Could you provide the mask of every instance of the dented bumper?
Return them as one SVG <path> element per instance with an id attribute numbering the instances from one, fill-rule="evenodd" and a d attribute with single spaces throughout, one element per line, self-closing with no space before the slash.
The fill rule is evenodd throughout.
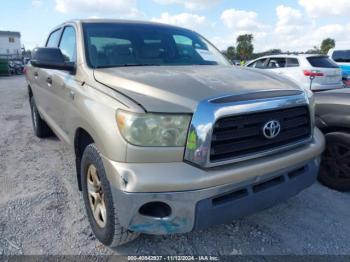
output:
<path id="1" fill-rule="evenodd" d="M 307 162 L 263 177 L 259 182 L 251 181 L 246 181 L 243 183 L 221 186 L 199 190 L 179 192 L 155 193 L 129 193 L 121 191 L 117 189 L 113 190 L 114 201 L 117 203 L 119 219 L 122 226 L 136 232 L 155 234 L 166 234 L 183 233 L 221 223 L 229 222 L 235 219 L 272 206 L 295 195 L 302 190 L 313 184 L 317 176 L 320 159 L 317 157 Z M 165 203 L 170 206 L 171 212 L 169 216 L 165 217 L 153 217 L 140 214 L 140 209 L 145 203 L 158 202 Z"/>
<path id="2" fill-rule="evenodd" d="M 205 228 L 211 225 L 228 222 L 232 220 L 274 205 L 295 195 L 312 184 L 316 180 L 320 161 L 320 157 L 325 145 L 324 136 L 315 128 L 314 140 L 309 144 L 280 154 L 226 166 L 207 169 L 200 169 L 186 163 L 119 163 L 104 159 L 105 169 L 112 188 L 112 192 L 120 223 L 124 227 L 136 232 L 155 234 L 187 233 L 195 229 Z M 141 208 L 151 203 L 151 207 L 148 211 L 153 212 L 152 203 L 163 203 L 170 211 L 167 215 L 147 214 L 141 212 Z"/>

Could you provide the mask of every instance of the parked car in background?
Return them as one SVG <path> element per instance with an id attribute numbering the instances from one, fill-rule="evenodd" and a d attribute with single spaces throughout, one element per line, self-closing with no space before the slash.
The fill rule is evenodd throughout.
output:
<path id="1" fill-rule="evenodd" d="M 16 74 L 23 74 L 24 67 L 24 63 L 21 61 L 18 60 L 14 61 L 16 69 Z"/>
<path id="2" fill-rule="evenodd" d="M 11 60 L 8 62 L 10 67 L 12 71 L 12 74 L 16 74 L 18 75 L 23 73 L 24 66 L 22 62 L 20 61 L 15 60 Z"/>
<path id="3" fill-rule="evenodd" d="M 297 83 L 304 89 L 310 89 L 310 76 L 314 77 L 311 88 L 312 91 L 328 90 L 341 88 L 345 87 L 342 81 L 342 72 L 337 64 L 326 56 L 322 55 L 304 54 L 302 55 L 274 55 L 261 57 L 250 62 L 245 66 L 249 67 L 267 70 L 289 78 Z"/>
<path id="4" fill-rule="evenodd" d="M 90 225 L 97 238 L 107 246 L 117 246 L 132 240 L 140 233 L 155 234 L 168 234 L 183 233 L 221 223 L 230 222 L 234 219 L 271 206 L 289 198 L 312 184 L 317 177 L 321 154 L 324 148 L 324 137 L 314 125 L 314 101 L 312 92 L 302 90 L 294 82 L 271 73 L 233 67 L 216 48 L 192 30 L 157 23 L 113 20 L 80 20 L 65 23 L 56 27 L 49 36 L 45 48 L 36 49 L 26 72 L 34 132 L 39 137 L 45 137 L 51 134 L 51 130 L 74 151 L 79 189 L 83 191 L 83 197 Z"/>
<path id="5" fill-rule="evenodd" d="M 14 74 L 15 72 L 14 68 L 12 67 L 11 66 L 8 60 L 6 59 L 0 59 L 0 75 L 8 75 L 6 76 Z"/>
<path id="6" fill-rule="evenodd" d="M 346 50 L 336 49 L 331 49 L 328 53 L 329 57 L 333 60 L 339 65 L 342 70 L 343 80 L 344 84 L 348 87 L 350 87 L 350 49 Z"/>
<path id="7" fill-rule="evenodd" d="M 323 155 L 319 176 L 319 181 L 329 187 L 341 191 L 350 191 L 350 89 L 346 88 L 341 89 L 315 93 L 316 109 L 316 125 L 322 130 L 325 135 L 327 143 L 326 150 Z"/>

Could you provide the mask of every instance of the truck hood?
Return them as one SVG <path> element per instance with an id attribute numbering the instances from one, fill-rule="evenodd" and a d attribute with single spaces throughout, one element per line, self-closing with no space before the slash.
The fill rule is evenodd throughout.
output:
<path id="1" fill-rule="evenodd" d="M 151 66 L 141 67 L 123 67 L 100 69 L 95 69 L 94 74 L 95 80 L 127 96 L 138 103 L 148 112 L 185 113 L 190 113 L 194 112 L 199 102 L 203 100 L 228 95 L 244 94 L 253 92 L 269 90 L 290 90 L 301 89 L 294 83 L 289 80 L 270 73 L 263 72 L 259 70 L 227 66 Z"/>

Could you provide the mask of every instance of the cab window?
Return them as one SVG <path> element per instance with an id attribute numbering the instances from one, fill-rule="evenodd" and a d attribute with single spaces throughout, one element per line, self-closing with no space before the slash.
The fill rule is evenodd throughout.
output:
<path id="1" fill-rule="evenodd" d="M 76 34 L 74 28 L 70 26 L 66 27 L 65 26 L 60 42 L 59 47 L 67 62 L 76 62 Z"/>
<path id="2" fill-rule="evenodd" d="M 57 47 L 58 41 L 60 34 L 60 29 L 57 29 L 57 30 L 53 32 L 50 34 L 48 39 L 46 43 L 46 47 Z"/>

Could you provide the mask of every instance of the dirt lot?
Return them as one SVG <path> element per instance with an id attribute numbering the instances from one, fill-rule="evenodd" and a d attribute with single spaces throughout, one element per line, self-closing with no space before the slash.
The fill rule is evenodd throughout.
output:
<path id="1" fill-rule="evenodd" d="M 137 241 L 113 251 L 104 247 L 93 236 L 86 217 L 80 192 L 78 192 L 72 153 L 56 138 L 42 140 L 33 136 L 25 82 L 22 76 L 0 78 L 0 233 L 0 254 L 168 254 L 197 254 L 201 255 L 238 254 L 350 254 L 350 228 L 349 224 L 350 212 L 350 194 L 334 192 L 317 183 L 297 196 L 278 206 L 240 220 L 234 221 L 230 224 L 213 227 L 207 230 L 182 235 L 166 236 L 141 236 Z"/>

